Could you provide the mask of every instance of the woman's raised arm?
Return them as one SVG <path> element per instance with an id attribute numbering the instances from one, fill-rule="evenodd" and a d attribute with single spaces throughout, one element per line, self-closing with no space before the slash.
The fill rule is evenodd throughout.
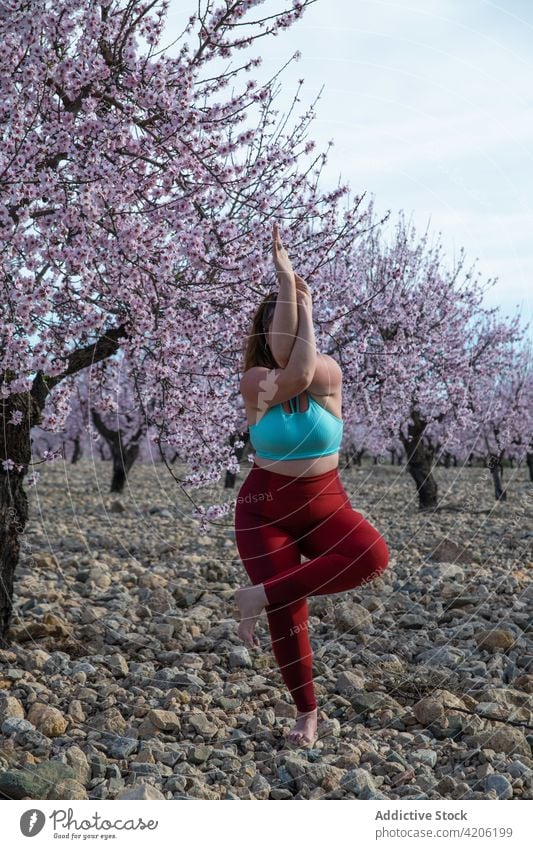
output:
<path id="1" fill-rule="evenodd" d="M 298 313 L 295 276 L 290 260 L 282 242 L 278 225 L 274 223 L 272 232 L 273 242 L 273 258 L 279 281 L 279 289 L 272 321 L 272 332 L 271 351 L 278 365 L 284 369 L 290 357 L 298 327 Z"/>

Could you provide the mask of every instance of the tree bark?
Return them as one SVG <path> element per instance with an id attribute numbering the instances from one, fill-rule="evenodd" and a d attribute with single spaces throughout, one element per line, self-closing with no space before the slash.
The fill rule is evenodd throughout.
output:
<path id="1" fill-rule="evenodd" d="M 501 460 L 502 458 L 492 454 L 489 459 L 488 464 L 491 474 L 494 486 L 495 494 L 495 499 L 499 501 L 503 501 L 507 500 L 507 495 L 502 485 L 503 467 Z"/>
<path id="2" fill-rule="evenodd" d="M 121 430 L 116 431 L 112 430 L 105 425 L 98 411 L 92 409 L 91 414 L 95 426 L 109 447 L 112 459 L 113 469 L 110 492 L 115 493 L 122 493 L 129 473 L 139 455 L 140 447 L 140 442 L 146 427 L 142 421 L 136 432 L 130 439 L 128 445 L 124 444 Z"/>
<path id="3" fill-rule="evenodd" d="M 0 593 L 0 647 L 5 648 L 9 645 L 8 632 L 12 614 L 15 571 L 19 560 L 20 550 L 20 539 L 28 519 L 28 502 L 23 486 L 23 475 L 11 471 L 7 473 L 1 468 L 0 473 L 0 568 L 1 572 Z"/>
<path id="4" fill-rule="evenodd" d="M 127 479 L 128 474 L 138 457 L 140 446 L 138 443 L 131 443 L 126 450 L 120 449 L 116 450 L 114 445 L 112 449 L 113 472 L 110 489 L 111 493 L 122 493 Z"/>
<path id="5" fill-rule="evenodd" d="M 31 460 L 31 428 L 40 424 L 42 410 L 49 392 L 65 377 L 114 354 L 119 348 L 119 339 L 127 336 L 124 325 L 107 331 L 94 343 L 70 353 L 67 358 L 67 368 L 61 374 L 49 377 L 38 371 L 28 392 L 11 394 L 0 402 L 0 647 L 6 647 L 10 644 L 9 631 L 12 614 L 15 574 L 20 554 L 20 539 L 28 518 L 28 502 L 23 486 L 23 480 L 28 471 Z M 6 370 L 0 376 L 0 384 L 13 380 L 17 375 Z M 22 422 L 17 425 L 10 424 L 12 412 L 22 411 Z M 3 463 L 9 460 L 13 462 L 14 468 L 6 469 Z"/>
<path id="6" fill-rule="evenodd" d="M 437 484 L 432 474 L 433 454 L 431 449 L 423 440 L 423 434 L 426 424 L 415 410 L 411 415 L 411 419 L 409 423 L 407 438 L 400 432 L 400 437 L 406 453 L 407 463 L 407 470 L 415 482 L 417 489 L 419 501 L 420 510 L 431 509 L 437 507 Z"/>
<path id="7" fill-rule="evenodd" d="M 82 456 L 81 440 L 78 435 L 74 440 L 74 447 L 71 459 L 71 463 L 73 464 L 77 463 Z"/>

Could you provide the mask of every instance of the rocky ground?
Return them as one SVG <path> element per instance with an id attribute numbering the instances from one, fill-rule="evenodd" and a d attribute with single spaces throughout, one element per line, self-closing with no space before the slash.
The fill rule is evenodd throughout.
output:
<path id="1" fill-rule="evenodd" d="M 234 543 L 231 514 L 204 536 L 190 515 L 190 502 L 162 467 L 136 465 L 122 497 L 109 495 L 110 466 L 85 460 L 75 466 L 56 462 L 45 469 L 37 487 L 29 490 L 31 517 L 25 532 L 17 576 L 13 644 L 0 653 L 0 795 L 5 798 L 410 799 L 533 799 L 532 507 L 526 468 L 506 471 L 508 502 L 494 502 L 489 473 L 483 469 L 437 469 L 443 509 L 431 514 L 419 514 L 413 483 L 399 467 L 379 466 L 343 470 L 340 474 L 352 504 L 378 527 L 389 544 L 391 563 L 381 579 L 348 593 L 309 599 L 310 629 L 320 713 L 319 738 L 312 750 L 286 749 L 283 734 L 296 714 L 272 654 L 264 616 L 257 627 L 262 649 L 250 655 L 237 638 L 233 591 L 248 581 Z M 200 504 L 234 498 L 250 465 L 244 464 L 235 491 L 191 492 Z"/>

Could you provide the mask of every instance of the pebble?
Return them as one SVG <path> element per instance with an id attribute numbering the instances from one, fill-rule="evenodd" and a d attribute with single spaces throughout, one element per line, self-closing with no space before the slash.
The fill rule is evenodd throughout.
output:
<path id="1" fill-rule="evenodd" d="M 248 650 L 246 646 L 237 646 L 230 651 L 229 658 L 229 663 L 230 669 L 241 668 L 252 668 L 252 661 Z"/>
<path id="2" fill-rule="evenodd" d="M 118 736 L 113 739 L 108 748 L 107 752 L 110 757 L 119 759 L 126 758 L 133 753 L 137 751 L 139 743 L 138 739 Z"/>
<path id="3" fill-rule="evenodd" d="M 165 795 L 153 785 L 145 783 L 140 783 L 119 792 L 116 798 L 124 800 L 161 800 L 166 799 Z"/>
<path id="4" fill-rule="evenodd" d="M 411 758 L 415 761 L 426 765 L 433 768 L 437 762 L 437 752 L 433 750 L 429 749 L 418 749 L 411 752 Z"/>
<path id="5" fill-rule="evenodd" d="M 372 615 L 366 608 L 359 604 L 348 601 L 342 601 L 335 606 L 334 613 L 335 625 L 340 632 L 357 632 L 369 629 L 372 625 Z"/>
<path id="6" fill-rule="evenodd" d="M 371 775 L 365 769 L 359 768 L 345 772 L 340 781 L 341 786 L 349 790 L 355 794 L 357 798 L 366 799 L 377 792 L 377 788 Z"/>
<path id="7" fill-rule="evenodd" d="M 482 630 L 476 634 L 476 642 L 479 648 L 491 650 L 500 648 L 506 650 L 511 649 L 516 642 L 516 636 L 510 631 L 502 629 L 494 629 L 492 630 Z"/>
<path id="8" fill-rule="evenodd" d="M 413 708 L 413 712 L 417 720 L 423 725 L 429 725 L 432 721 L 443 719 L 445 715 L 445 711 L 441 702 L 431 698 L 425 698 L 416 703 Z"/>
<path id="9" fill-rule="evenodd" d="M 107 509 L 113 531 L 100 528 L 100 495 L 108 485 L 109 465 L 81 461 L 68 469 L 73 485 L 65 488 L 61 468 L 46 467 L 35 491 L 30 491 L 30 518 L 24 534 L 32 556 L 21 554 L 15 600 L 23 626 L 15 628 L 13 646 L 0 650 L 0 783 L 9 798 L 108 799 L 403 799 L 532 798 L 533 734 L 495 720 L 511 718 L 532 725 L 533 645 L 528 626 L 530 576 L 513 544 L 518 539 L 508 518 L 519 509 L 518 525 L 531 526 L 526 468 L 519 469 L 512 479 L 513 501 L 495 511 L 491 486 L 484 469 L 435 469 L 442 497 L 463 504 L 462 513 L 442 510 L 430 516 L 401 509 L 414 497 L 412 480 L 392 467 L 369 468 L 364 490 L 356 468 L 341 471 L 346 486 L 357 493 L 357 509 L 372 517 L 390 545 L 391 565 L 379 579 L 341 595 L 309 599 L 309 627 L 319 715 L 319 737 L 311 749 L 284 751 L 282 736 L 297 714 L 272 652 L 265 616 L 257 622 L 260 652 L 238 644 L 232 594 L 247 581 L 232 535 L 221 524 L 200 536 L 186 496 L 151 463 L 134 465 L 116 511 Z M 223 497 L 235 495 L 248 466 L 244 462 L 234 492 L 221 490 Z M 72 523 L 72 497 L 76 498 L 76 530 Z"/>
<path id="10" fill-rule="evenodd" d="M 51 737 L 57 737 L 62 735 L 66 730 L 68 726 L 68 721 L 58 709 L 49 705 L 40 703 L 34 703 L 31 707 L 28 713 L 28 721 L 31 722 L 36 729 L 46 736 Z"/>
<path id="11" fill-rule="evenodd" d="M 484 781 L 484 788 L 488 791 L 494 790 L 499 799 L 512 799 L 513 795 L 513 788 L 510 782 L 504 775 L 498 774 L 487 775 Z"/>

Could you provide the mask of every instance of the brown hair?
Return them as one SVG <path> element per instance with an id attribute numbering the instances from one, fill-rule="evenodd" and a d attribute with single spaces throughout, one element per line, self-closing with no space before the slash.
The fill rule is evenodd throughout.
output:
<path id="1" fill-rule="evenodd" d="M 271 369 L 279 367 L 274 359 L 267 341 L 266 330 L 272 318 L 277 298 L 277 291 L 269 292 L 262 301 L 254 314 L 251 327 L 245 341 L 243 372 L 255 366 L 264 366 Z"/>

